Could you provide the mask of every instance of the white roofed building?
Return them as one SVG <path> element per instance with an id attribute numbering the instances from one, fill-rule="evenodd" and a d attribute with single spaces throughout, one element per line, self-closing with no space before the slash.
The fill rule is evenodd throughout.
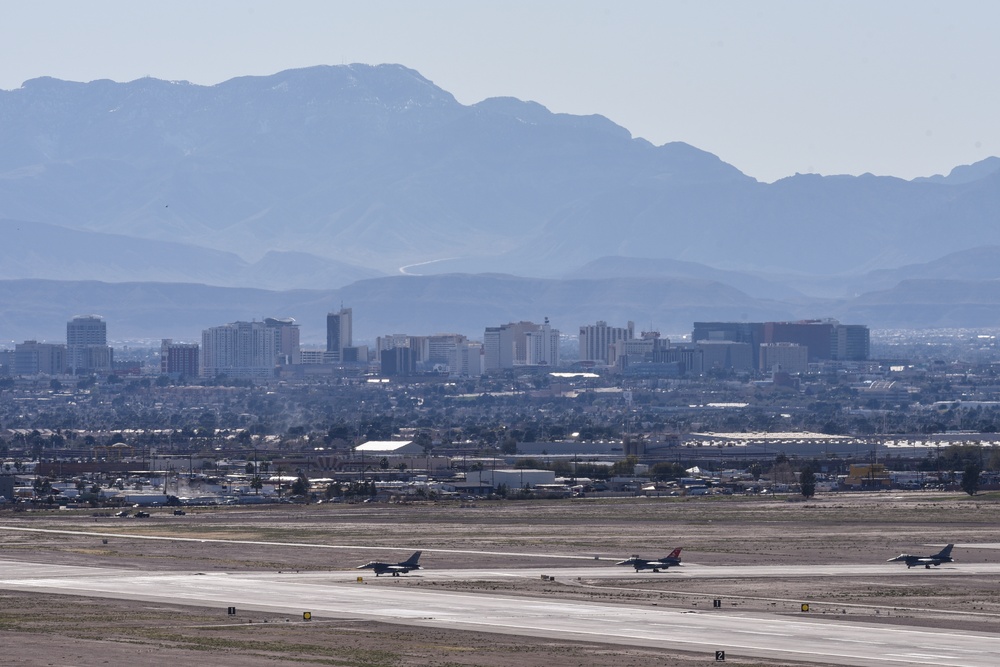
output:
<path id="1" fill-rule="evenodd" d="M 369 441 L 355 447 L 354 451 L 356 455 L 379 456 L 404 456 L 419 455 L 424 453 L 423 447 L 415 442 L 410 440 L 402 440 L 398 441 Z"/>

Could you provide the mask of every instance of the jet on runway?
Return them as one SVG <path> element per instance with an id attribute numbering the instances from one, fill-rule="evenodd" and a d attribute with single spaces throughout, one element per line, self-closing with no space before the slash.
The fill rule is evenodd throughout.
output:
<path id="1" fill-rule="evenodd" d="M 422 551 L 417 551 L 403 562 L 397 563 L 388 563 L 377 561 L 373 561 L 357 567 L 356 569 L 373 569 L 377 577 L 384 573 L 391 573 L 393 577 L 408 573 L 413 570 L 423 569 L 417 564 Z"/>
<path id="2" fill-rule="evenodd" d="M 887 562 L 904 562 L 908 569 L 915 566 L 923 565 L 927 570 L 932 566 L 938 566 L 944 563 L 954 562 L 950 555 L 954 545 L 949 543 L 946 547 L 936 554 L 928 556 L 916 556 L 908 554 L 902 554 L 896 557 L 888 559 Z"/>
<path id="3" fill-rule="evenodd" d="M 676 548 L 668 555 L 659 559 L 651 560 L 644 559 L 634 555 L 630 558 L 617 563 L 617 565 L 625 565 L 634 567 L 637 572 L 644 569 L 650 569 L 654 572 L 658 572 L 662 569 L 665 570 L 672 566 L 677 566 L 681 565 L 681 548 Z"/>

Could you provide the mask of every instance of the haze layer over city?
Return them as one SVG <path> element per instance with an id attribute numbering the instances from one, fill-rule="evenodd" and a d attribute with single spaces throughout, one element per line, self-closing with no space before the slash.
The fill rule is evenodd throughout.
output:
<path id="1" fill-rule="evenodd" d="M 1000 160 L 992 28 L 1000 13 L 992 3 L 803 3 L 561 2 L 490 7 L 452 3 L 225 2 L 13 4 L 0 30 L 0 588 L 10 606 L 0 623 L 17 660 L 64 664 L 159 659 L 220 665 L 343 659 L 345 664 L 581 665 L 682 664 L 701 659 L 866 665 L 886 654 L 901 664 L 993 664 L 1000 599 L 996 505 L 1000 492 Z M 366 638 L 315 630 L 319 620 L 360 624 Z M 108 628 L 79 621 L 98 598 L 109 608 Z M 242 624 L 261 626 L 259 641 L 240 641 Z M 57 619 L 33 620 L 75 595 Z"/>

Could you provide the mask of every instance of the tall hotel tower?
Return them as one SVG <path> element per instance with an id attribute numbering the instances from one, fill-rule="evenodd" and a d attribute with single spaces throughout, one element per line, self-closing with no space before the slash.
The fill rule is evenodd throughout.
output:
<path id="1" fill-rule="evenodd" d="M 344 362 L 344 349 L 352 347 L 352 309 L 342 307 L 338 313 L 330 312 L 327 317 L 327 352 L 335 354 L 335 362 L 340 363 Z"/>

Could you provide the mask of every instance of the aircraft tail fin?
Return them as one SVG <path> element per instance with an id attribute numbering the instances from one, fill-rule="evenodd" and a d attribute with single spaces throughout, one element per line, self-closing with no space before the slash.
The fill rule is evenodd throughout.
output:
<path id="1" fill-rule="evenodd" d="M 675 549 L 668 555 L 667 559 L 668 558 L 675 558 L 680 559 L 682 549 L 683 548 L 679 547 Z"/>
<path id="2" fill-rule="evenodd" d="M 942 558 L 949 558 L 952 550 L 955 544 L 949 544 L 939 552 L 936 556 Z"/>
<path id="3" fill-rule="evenodd" d="M 412 555 L 405 561 L 400 565 L 409 566 L 417 566 L 420 557 L 422 552 L 421 551 L 417 551 Z"/>

